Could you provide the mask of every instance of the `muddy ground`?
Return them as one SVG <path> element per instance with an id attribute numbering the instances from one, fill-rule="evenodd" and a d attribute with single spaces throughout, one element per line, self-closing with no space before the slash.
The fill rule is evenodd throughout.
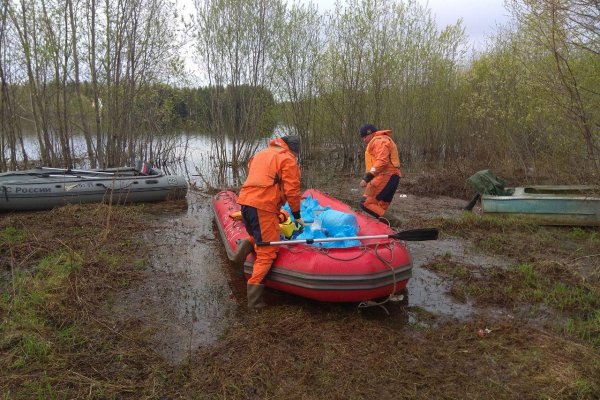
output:
<path id="1" fill-rule="evenodd" d="M 468 197 L 426 196 L 427 184 L 420 185 L 419 176 L 408 176 L 401 184 L 391 209 L 402 221 L 402 228 L 439 226 L 442 236 L 435 242 L 407 242 L 415 267 L 404 301 L 362 310 L 351 304 L 324 304 L 273 291 L 267 293 L 268 308 L 259 314 L 246 312 L 245 281 L 230 265 L 213 222 L 208 191 L 191 191 L 185 201 L 130 208 L 93 209 L 116 228 L 108 229 L 89 216 L 90 207 L 47 214 L 26 213 L 0 216 L 2 241 L 3 338 L 0 342 L 0 387 L 3 398 L 263 398 L 341 399 L 458 398 L 600 398 L 600 232 L 596 229 L 538 227 L 525 221 L 500 220 L 462 211 Z M 78 267 L 51 286 L 47 277 L 38 283 L 39 268 L 30 265 L 37 255 L 54 254 L 39 241 L 56 224 L 79 227 L 84 219 L 97 230 L 77 230 L 81 242 L 76 247 L 73 229 L 57 229 L 54 233 L 66 254 L 82 254 Z M 321 177 L 309 183 L 351 204 L 357 204 L 361 194 L 355 177 Z M 29 271 L 22 279 L 33 279 L 36 290 L 21 288 L 13 277 L 17 268 Z M 45 301 L 27 303 L 41 288 Z M 33 315 L 25 321 L 16 314 Z M 26 239 L 13 239 L 22 231 Z"/>
<path id="2" fill-rule="evenodd" d="M 141 318 L 158 328 L 154 338 L 157 350 L 173 364 L 178 364 L 197 348 L 214 343 L 227 327 L 240 318 L 235 313 L 245 313 L 245 283 L 238 272 L 229 265 L 218 231 L 214 225 L 213 216 L 209 201 L 210 195 L 204 192 L 197 191 L 188 194 L 187 209 L 169 211 L 158 218 L 158 227 L 145 233 L 145 239 L 153 244 L 149 267 L 144 273 L 144 279 L 137 285 L 119 296 L 113 311 L 127 318 Z M 450 252 L 458 262 L 472 265 L 507 266 L 510 261 L 497 257 L 481 254 L 466 240 L 454 237 L 447 237 L 434 242 L 408 242 L 413 261 L 414 272 L 408 286 L 408 305 L 420 308 L 440 317 L 461 318 L 471 316 L 476 312 L 471 304 L 455 301 L 449 294 L 449 286 L 444 279 L 421 267 Z M 391 210 L 411 228 L 428 219 L 460 217 L 465 200 L 440 196 L 431 198 L 402 193 L 400 189 Z M 357 204 L 361 193 L 349 178 L 341 191 L 335 187 L 327 191 L 351 204 Z M 303 300 L 273 292 L 268 294 L 273 305 L 280 303 L 280 297 L 285 297 L 285 302 L 293 304 Z"/>

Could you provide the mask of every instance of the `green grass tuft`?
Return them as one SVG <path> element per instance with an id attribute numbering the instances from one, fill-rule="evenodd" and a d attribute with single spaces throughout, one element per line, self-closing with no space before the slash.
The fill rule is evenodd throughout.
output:
<path id="1" fill-rule="evenodd" d="M 0 231 L 0 243 L 15 244 L 23 242 L 25 240 L 26 236 L 24 232 L 16 228 L 11 226 L 7 226 Z"/>

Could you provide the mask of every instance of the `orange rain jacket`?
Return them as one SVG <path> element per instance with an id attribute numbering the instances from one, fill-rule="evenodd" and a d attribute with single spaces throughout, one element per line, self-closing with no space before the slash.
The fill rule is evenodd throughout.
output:
<path id="1" fill-rule="evenodd" d="M 248 176 L 240 191 L 238 199 L 238 204 L 254 207 L 261 210 L 275 213 L 279 213 L 280 209 L 287 201 L 293 213 L 298 213 L 300 209 L 301 196 L 300 187 L 300 171 L 296 158 L 285 142 L 280 138 L 271 140 L 268 147 L 254 155 L 249 161 Z"/>
<path id="2" fill-rule="evenodd" d="M 365 153 L 365 161 L 366 173 L 370 173 L 374 176 L 385 174 L 390 175 L 396 174 L 402 176 L 400 169 L 400 160 L 396 144 L 394 142 L 391 137 L 392 131 L 390 130 L 383 130 L 373 133 L 373 137 L 368 144 Z"/>

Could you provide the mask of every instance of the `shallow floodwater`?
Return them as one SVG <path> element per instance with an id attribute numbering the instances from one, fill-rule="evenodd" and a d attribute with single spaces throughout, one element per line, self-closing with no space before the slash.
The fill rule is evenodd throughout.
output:
<path id="1" fill-rule="evenodd" d="M 442 277 L 422 267 L 437 258 L 444 257 L 451 257 L 454 262 L 465 265 L 492 267 L 502 267 L 507 265 L 506 261 L 480 254 L 468 243 L 454 238 L 425 242 L 411 242 L 407 243 L 413 262 L 413 276 L 408 282 L 409 305 L 419 307 L 439 316 L 462 319 L 473 315 L 476 310 L 470 302 L 462 303 L 453 298 L 449 294 L 451 287 Z"/>
<path id="2" fill-rule="evenodd" d="M 153 335 L 156 351 L 176 365 L 199 347 L 210 345 L 245 311 L 245 281 L 240 271 L 234 271 L 228 261 L 218 230 L 214 224 L 207 186 L 218 186 L 219 176 L 205 164 L 195 164 L 178 168 L 176 172 L 187 171 L 192 187 L 187 196 L 187 203 L 175 210 L 162 211 L 155 229 L 146 233 L 145 239 L 155 244 L 141 283 L 120 296 L 113 307 L 127 318 L 140 318 L 155 328 Z M 501 261 L 480 255 L 468 244 L 458 239 L 444 238 L 436 241 L 407 243 L 413 262 L 413 276 L 409 281 L 406 300 L 401 304 L 408 304 L 409 309 L 421 308 L 440 318 L 469 318 L 477 312 L 472 304 L 458 302 L 449 295 L 450 288 L 443 278 L 422 267 L 437 257 L 450 256 L 455 262 L 474 265 L 503 265 Z M 445 198 L 419 198 L 409 193 L 403 194 L 401 184 L 398 192 L 403 195 L 395 198 L 391 209 L 401 218 L 445 217 L 460 216 L 464 200 Z M 362 191 L 358 187 L 354 174 L 337 175 L 334 168 L 315 171 L 303 170 L 303 184 L 326 192 L 356 207 Z M 302 299 L 289 295 L 279 296 L 269 293 L 267 302 L 301 303 Z M 418 323 L 414 313 L 406 312 L 412 316 L 407 323 Z M 398 318 L 399 313 L 394 313 L 388 318 Z M 197 151 L 206 151 L 206 147 L 200 146 Z M 319 307 L 311 307 L 314 313 Z M 372 310 L 385 315 L 384 311 Z M 225 171 L 225 176 L 233 175 Z"/>
<path id="3" fill-rule="evenodd" d="M 180 210 L 164 212 L 159 218 L 156 228 L 146 234 L 145 239 L 157 244 L 151 254 L 141 284 L 125 293 L 115 304 L 115 308 L 126 315 L 148 321 L 155 329 L 153 335 L 156 350 L 174 364 L 179 363 L 199 347 L 212 344 L 237 317 L 241 313 L 245 313 L 245 282 L 239 271 L 234 271 L 228 261 L 218 230 L 214 224 L 209 194 L 192 191 L 188 194 L 187 207 L 183 205 Z M 477 265 L 488 265 L 499 264 L 498 260 L 479 255 L 466 244 L 456 239 L 443 239 L 436 241 L 406 243 L 413 259 L 413 275 L 408 284 L 408 306 L 421 308 L 438 317 L 464 319 L 473 315 L 476 311 L 471 304 L 458 302 L 449 295 L 450 286 L 441 277 L 422 267 L 437 257 L 449 255 L 459 262 Z M 295 303 L 295 296 L 269 296 L 269 301 Z M 409 323 L 418 323 L 412 312 Z M 388 318 L 398 318 L 399 313 L 394 313 Z M 380 312 L 385 317 L 385 312 L 374 310 L 370 314 Z M 298 298 L 298 305 L 303 300 Z"/>
<path id="4" fill-rule="evenodd" d="M 188 196 L 188 208 L 178 212 L 169 211 L 159 218 L 156 228 L 152 231 L 145 234 L 145 239 L 157 244 L 149 258 L 149 263 L 144 272 L 144 278 L 141 283 L 124 294 L 117 303 L 119 308 L 127 314 L 149 321 L 154 328 L 153 337 L 156 345 L 155 349 L 174 364 L 179 362 L 200 346 L 208 345 L 215 341 L 233 319 L 239 303 L 233 294 L 233 289 L 238 282 L 231 282 L 228 266 L 219 238 L 214 236 L 211 211 L 208 199 L 193 193 Z"/>

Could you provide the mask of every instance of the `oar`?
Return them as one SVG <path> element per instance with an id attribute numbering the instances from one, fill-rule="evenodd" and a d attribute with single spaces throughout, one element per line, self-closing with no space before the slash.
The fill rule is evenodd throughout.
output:
<path id="1" fill-rule="evenodd" d="M 315 239 L 302 239 L 265 242 L 256 242 L 257 246 L 283 245 L 288 244 L 311 244 L 321 242 L 327 242 L 351 240 L 382 239 L 392 239 L 408 241 L 417 241 L 436 240 L 438 237 L 438 228 L 421 228 L 419 229 L 414 229 L 401 231 L 390 235 L 378 235 L 346 237 L 321 238 Z"/>
<path id="2" fill-rule="evenodd" d="M 97 171 L 91 170 L 66 169 L 62 168 L 43 167 L 39 167 L 39 169 L 50 171 L 59 171 L 79 173 L 84 173 L 100 175 L 114 175 L 114 173 L 110 172 Z"/>

